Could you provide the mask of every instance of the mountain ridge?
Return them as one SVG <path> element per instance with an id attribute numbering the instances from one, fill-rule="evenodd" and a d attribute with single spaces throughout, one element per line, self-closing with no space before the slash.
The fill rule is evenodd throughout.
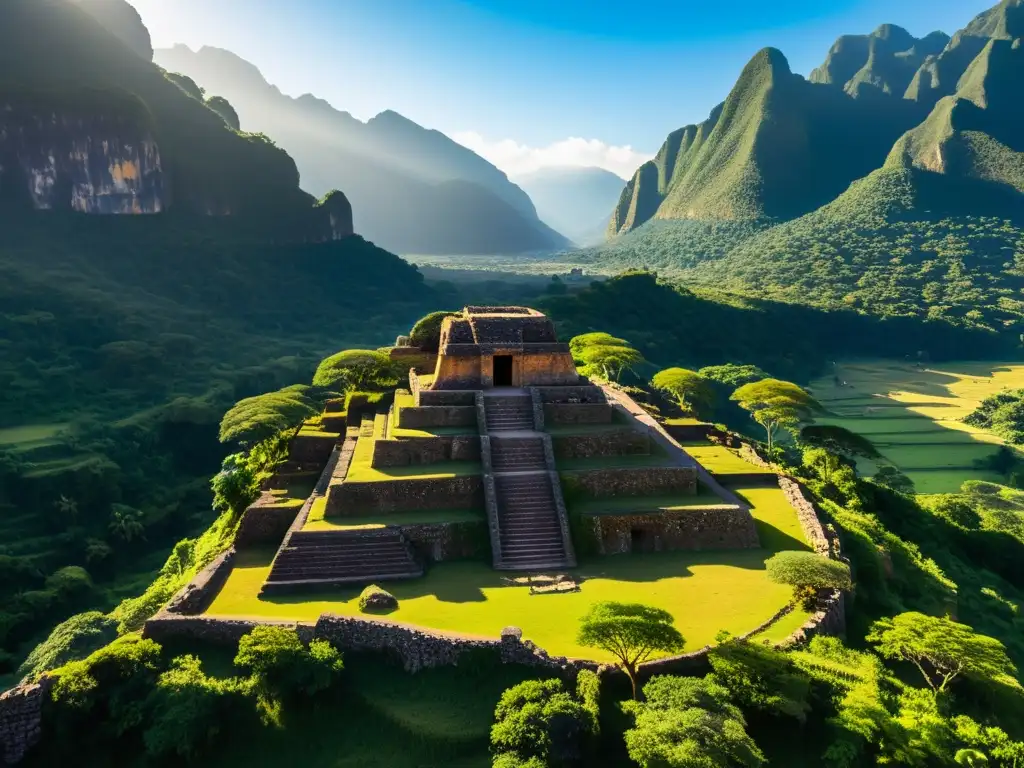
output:
<path id="1" fill-rule="evenodd" d="M 364 122 L 311 93 L 292 98 L 265 80 L 257 66 L 224 49 L 204 47 L 196 51 L 180 44 L 170 49 L 157 49 L 154 59 L 164 68 L 185 73 L 210 90 L 226 96 L 238 112 L 244 128 L 259 130 L 272 136 L 295 157 L 305 186 L 315 193 L 341 185 L 352 202 L 360 231 L 383 247 L 396 252 L 411 254 L 450 253 L 508 253 L 551 250 L 567 246 L 568 241 L 541 221 L 530 198 L 498 168 L 438 131 L 427 129 L 389 109 Z M 458 180 L 476 185 L 477 196 L 461 194 L 463 187 L 446 183 Z M 488 232 L 503 232 L 503 237 L 488 236 Z"/>

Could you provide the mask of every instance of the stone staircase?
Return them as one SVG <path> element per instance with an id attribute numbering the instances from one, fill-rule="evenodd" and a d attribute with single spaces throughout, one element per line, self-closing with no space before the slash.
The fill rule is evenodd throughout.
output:
<path id="1" fill-rule="evenodd" d="M 517 431 L 534 431 L 532 400 L 528 394 L 521 395 L 499 395 L 485 397 L 485 404 L 486 420 L 488 432 Z"/>
<path id="2" fill-rule="evenodd" d="M 490 440 L 493 472 L 497 473 L 529 471 L 533 472 L 546 470 L 546 462 L 543 442 L 541 438 L 532 438 L 504 437 L 494 436 Z"/>
<path id="3" fill-rule="evenodd" d="M 527 571 L 569 567 L 573 564 L 568 556 L 549 475 L 545 472 L 495 474 L 501 548 L 501 565 L 502 569 Z"/>
<path id="4" fill-rule="evenodd" d="M 408 543 L 399 529 L 387 528 L 370 531 L 295 531 L 289 542 L 278 553 L 262 590 L 263 594 L 320 586 L 325 587 L 348 584 L 368 584 L 376 582 L 419 577 L 423 575 L 423 568 L 416 560 Z"/>

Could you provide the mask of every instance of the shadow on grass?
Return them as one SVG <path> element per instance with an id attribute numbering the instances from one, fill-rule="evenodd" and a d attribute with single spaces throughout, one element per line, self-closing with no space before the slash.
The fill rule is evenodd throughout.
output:
<path id="1" fill-rule="evenodd" d="M 771 552 L 790 551 L 810 551 L 811 547 L 804 541 L 796 538 L 765 521 L 755 519 L 756 528 L 762 548 Z"/>

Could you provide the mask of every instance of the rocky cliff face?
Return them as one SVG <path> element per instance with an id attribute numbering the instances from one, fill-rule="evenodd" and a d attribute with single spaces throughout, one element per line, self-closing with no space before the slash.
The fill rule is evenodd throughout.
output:
<path id="1" fill-rule="evenodd" d="M 93 214 L 148 214 L 161 212 L 169 206 L 167 183 L 159 147 L 151 131 L 136 118 L 113 114 L 89 113 L 30 106 L 8 101 L 0 104 L 0 194 L 5 200 L 38 210 L 65 210 Z"/>

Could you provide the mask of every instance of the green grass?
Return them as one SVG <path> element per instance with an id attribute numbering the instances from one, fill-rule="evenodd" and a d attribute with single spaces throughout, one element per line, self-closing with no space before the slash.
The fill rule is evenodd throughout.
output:
<path id="1" fill-rule="evenodd" d="M 715 475 L 742 474 L 772 474 L 772 470 L 755 465 L 741 458 L 738 453 L 723 446 L 714 445 L 709 443 L 683 445 L 684 450 L 707 470 Z"/>
<path id="2" fill-rule="evenodd" d="M 775 551 L 808 548 L 795 513 L 779 488 L 752 488 L 739 491 L 751 503 L 763 549 L 713 552 L 674 552 L 594 558 L 571 572 L 583 579 L 580 592 L 555 595 L 530 595 L 528 587 L 505 586 L 502 575 L 481 562 L 453 562 L 434 565 L 422 579 L 389 583 L 388 588 L 400 601 L 399 609 L 387 617 L 391 620 L 472 636 L 497 637 L 504 626 L 521 626 L 525 637 L 554 654 L 610 661 L 609 655 L 576 645 L 575 634 L 581 616 L 596 602 L 606 600 L 642 602 L 671 611 L 691 650 L 712 642 L 721 628 L 738 635 L 763 622 L 790 599 L 789 588 L 769 582 L 762 563 Z M 308 596 L 296 595 L 259 598 L 259 590 L 269 571 L 271 554 L 243 554 L 207 613 L 212 615 L 314 620 L 323 612 L 358 616 L 358 589 L 345 589 Z M 787 618 L 793 629 L 807 618 L 806 612 Z M 764 636 L 779 640 L 789 633 L 777 628 Z"/>
<path id="3" fill-rule="evenodd" d="M 818 422 L 841 426 L 871 439 L 883 457 L 909 476 L 919 493 L 945 493 L 957 491 L 965 480 L 980 479 L 1005 482 L 997 473 L 978 468 L 974 463 L 994 454 L 1003 441 L 997 436 L 963 423 L 962 419 L 977 407 L 981 400 L 1004 389 L 1024 387 L 1024 365 L 991 362 L 946 363 L 928 368 L 885 360 L 842 362 L 826 376 L 813 382 L 810 389 L 831 414 Z M 877 462 L 861 462 L 861 470 L 869 474 L 877 469 Z M 835 377 L 846 385 L 836 387 Z"/>

